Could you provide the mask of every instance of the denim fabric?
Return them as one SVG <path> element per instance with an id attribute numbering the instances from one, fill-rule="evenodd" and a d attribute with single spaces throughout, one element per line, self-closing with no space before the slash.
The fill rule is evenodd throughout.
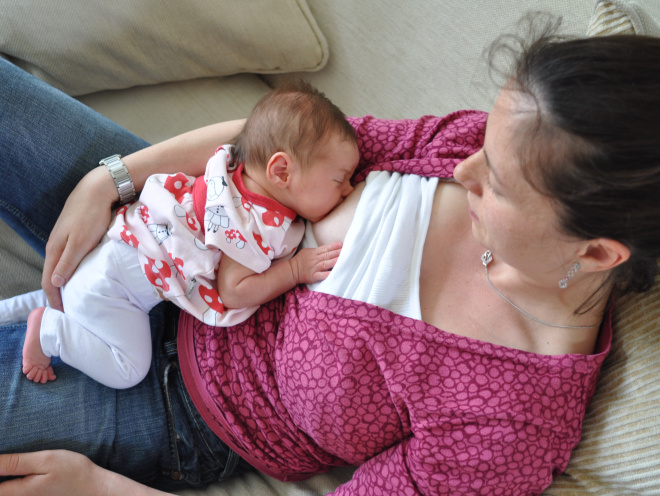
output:
<path id="1" fill-rule="evenodd" d="M 29 382 L 21 372 L 22 351 L 26 325 L 20 323 L 0 327 L 0 453 L 32 451 L 44 449 L 68 449 L 85 454 L 99 465 L 163 490 L 202 486 L 248 468 L 244 462 L 212 433 L 195 409 L 183 385 L 176 354 L 176 328 L 178 310 L 169 303 L 161 303 L 150 314 L 154 348 L 152 364 L 146 379 L 132 389 L 116 390 L 105 387 L 55 358 L 53 364 L 58 379 L 45 385 Z M 99 159 L 115 153 L 127 154 L 144 147 L 147 143 L 71 98 L 0 58 L 0 217 L 17 231 L 34 249 L 43 254 L 46 240 L 70 192 L 85 173 L 98 165 Z"/>
<path id="2" fill-rule="evenodd" d="M 99 160 L 115 153 L 125 155 L 148 146 L 146 142 L 75 100 L 39 80 L 5 60 L 0 58 L 0 178 L 0 217 L 43 256 L 45 243 L 69 193 L 87 172 L 98 165 Z"/>
<path id="3" fill-rule="evenodd" d="M 107 388 L 55 358 L 53 364 L 57 379 L 44 385 L 28 381 L 21 372 L 22 348 L 26 326 L 17 324 L 0 328 L 0 436 L 0 453 L 35 451 L 43 449 L 69 449 L 86 455 L 97 464 L 151 486 L 166 490 L 203 486 L 248 469 L 248 465 L 214 435 L 200 417 L 184 387 L 177 361 L 175 333 L 178 312 L 171 304 L 161 303 L 150 314 L 154 340 L 153 362 L 147 378 L 135 387 L 123 390 Z M 170 334 L 170 340 L 165 342 L 164 334 Z"/>
<path id="4" fill-rule="evenodd" d="M 164 330 L 163 345 L 160 349 L 163 356 L 159 362 L 161 372 L 170 439 L 174 440 L 171 447 L 170 471 L 162 474 L 169 477 L 167 488 L 171 490 L 180 486 L 173 481 L 181 480 L 184 487 L 193 486 L 204 486 L 211 482 L 224 480 L 229 477 L 252 469 L 250 465 L 242 459 L 213 433 L 194 406 L 192 400 L 185 388 L 179 365 L 176 341 L 176 325 L 178 321 L 179 309 L 170 303 L 163 303 L 164 325 L 160 326 Z"/>

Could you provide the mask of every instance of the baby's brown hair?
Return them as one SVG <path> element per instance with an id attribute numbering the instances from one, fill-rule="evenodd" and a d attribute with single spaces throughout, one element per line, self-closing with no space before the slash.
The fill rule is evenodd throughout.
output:
<path id="1" fill-rule="evenodd" d="M 348 122 L 344 113 L 321 92 L 303 80 L 287 83 L 273 90 L 260 99 L 251 112 L 241 132 L 235 140 L 234 160 L 236 164 L 243 163 L 247 170 L 252 167 L 265 167 L 272 155 L 278 152 L 285 152 L 299 160 L 304 170 L 312 160 L 319 147 L 331 132 L 336 132 L 343 138 L 357 144 L 356 132 Z"/>

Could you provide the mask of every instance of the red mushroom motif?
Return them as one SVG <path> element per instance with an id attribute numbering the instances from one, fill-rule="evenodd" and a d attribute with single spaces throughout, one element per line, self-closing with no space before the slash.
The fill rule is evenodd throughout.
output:
<path id="1" fill-rule="evenodd" d="M 225 312 L 225 308 L 220 299 L 219 295 L 215 289 L 200 285 L 199 288 L 199 293 L 202 298 L 205 302 L 213 310 L 221 314 Z"/>
<path id="2" fill-rule="evenodd" d="M 161 260 L 157 261 L 147 256 L 148 263 L 144 265 L 144 271 L 147 278 L 151 283 L 153 285 L 161 289 L 166 292 L 169 291 L 170 287 L 167 280 L 172 274 L 170 267 L 166 262 Z"/>
<path id="3" fill-rule="evenodd" d="M 192 187 L 188 184 L 189 180 L 187 176 L 182 173 L 177 173 L 177 174 L 168 176 L 164 184 L 164 188 L 174 195 L 177 202 L 181 203 L 183 199 L 186 194 L 192 194 Z"/>
<path id="4" fill-rule="evenodd" d="M 137 248 L 139 244 L 139 241 L 134 234 L 130 231 L 126 225 L 123 225 L 122 230 L 120 234 L 121 239 L 127 244 L 132 247 Z"/>

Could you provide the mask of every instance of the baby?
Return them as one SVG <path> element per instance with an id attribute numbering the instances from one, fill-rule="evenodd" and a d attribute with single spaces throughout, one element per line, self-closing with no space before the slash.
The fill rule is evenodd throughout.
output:
<path id="1" fill-rule="evenodd" d="M 310 283 L 325 279 L 339 256 L 341 242 L 296 252 L 305 230 L 303 218 L 316 223 L 353 191 L 350 181 L 359 161 L 356 134 L 341 111 L 321 93 L 305 82 L 291 83 L 270 92 L 256 104 L 234 144 L 221 146 L 207 164 L 204 177 L 193 178 L 182 173 L 150 176 L 137 202 L 119 208 L 105 238 L 84 260 L 62 290 L 65 313 L 42 306 L 30 312 L 23 354 L 23 371 L 29 379 L 43 384 L 56 378 L 49 359 L 59 355 L 63 361 L 111 388 L 129 388 L 141 381 L 151 366 L 151 332 L 148 310 L 166 298 L 205 323 L 218 326 L 231 326 L 248 318 L 263 303 L 301 283 Z"/>

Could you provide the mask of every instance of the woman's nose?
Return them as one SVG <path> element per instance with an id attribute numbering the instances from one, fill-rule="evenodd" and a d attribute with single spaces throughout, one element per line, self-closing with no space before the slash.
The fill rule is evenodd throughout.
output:
<path id="1" fill-rule="evenodd" d="M 456 166 L 454 173 L 454 178 L 469 191 L 473 192 L 475 194 L 480 195 L 483 189 L 481 177 L 481 170 L 483 165 L 485 165 L 483 154 L 482 150 L 472 155 Z"/>

